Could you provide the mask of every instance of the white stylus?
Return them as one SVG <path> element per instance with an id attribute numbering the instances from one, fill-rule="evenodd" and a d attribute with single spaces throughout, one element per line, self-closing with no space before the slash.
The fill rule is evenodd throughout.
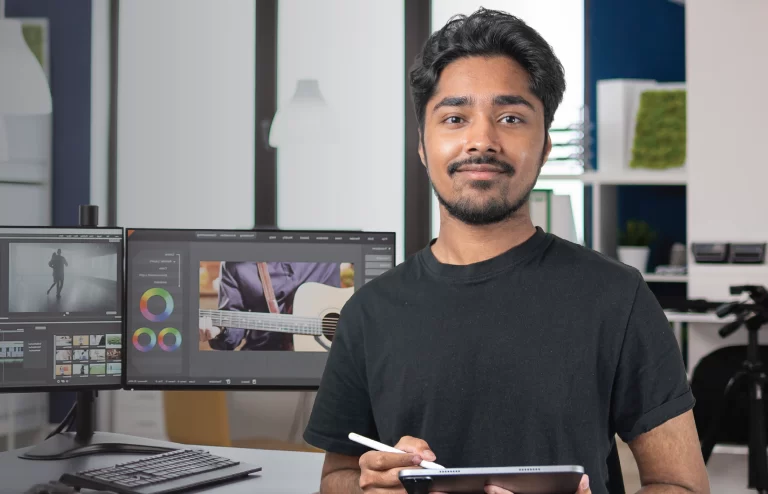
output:
<path id="1" fill-rule="evenodd" d="M 360 444 L 367 446 L 377 451 L 395 453 L 406 453 L 406 452 L 386 445 L 360 435 L 355 433 L 349 433 L 349 439 Z M 438 464 L 425 460 L 421 460 L 420 466 L 426 469 L 430 469 L 441 470 L 446 468 Z"/>

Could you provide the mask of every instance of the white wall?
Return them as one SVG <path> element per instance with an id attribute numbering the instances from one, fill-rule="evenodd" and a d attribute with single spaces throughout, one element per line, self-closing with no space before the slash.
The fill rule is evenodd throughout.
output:
<path id="1" fill-rule="evenodd" d="M 328 0 L 281 0 L 279 4 L 278 33 L 278 104 L 283 105 L 292 97 L 298 78 L 313 78 L 319 80 L 320 89 L 334 116 L 320 131 L 326 131 L 319 145 L 308 145 L 307 135 L 295 132 L 287 145 L 278 149 L 278 223 L 281 228 L 336 229 L 352 229 L 394 231 L 398 242 L 396 263 L 403 259 L 404 193 L 404 47 L 403 2 L 392 1 Z"/>
<path id="2" fill-rule="evenodd" d="M 250 0 L 133 0 L 120 3 L 118 158 L 117 218 L 119 225 L 127 227 L 229 228 L 253 228 L 254 180 L 254 109 L 255 5 Z"/>
<path id="3" fill-rule="evenodd" d="M 118 161 L 117 222 L 122 227 L 195 228 L 252 228 L 254 223 L 254 201 L 255 7 L 252 0 L 133 0 L 120 3 L 118 90 Z M 105 426 L 119 432 L 162 438 L 165 432 L 161 393 L 147 392 L 116 392 L 111 422 L 108 411 L 99 414 Z M 95 173 L 96 183 L 103 184 L 106 177 Z M 102 147 L 95 155 L 98 161 L 104 152 Z"/>
<path id="4" fill-rule="evenodd" d="M 693 242 L 768 242 L 768 198 L 768 167 L 760 149 L 768 132 L 768 91 L 768 66 L 765 62 L 768 38 L 765 22 L 768 17 L 768 3 L 761 0 L 746 0 L 725 3 L 721 0 L 695 0 L 686 3 L 687 123 L 687 159 L 688 177 L 687 200 L 687 237 L 689 244 Z M 728 285 L 751 283 L 768 284 L 768 266 L 709 266 L 690 263 L 689 297 L 709 297 L 718 300 L 729 298 Z"/>

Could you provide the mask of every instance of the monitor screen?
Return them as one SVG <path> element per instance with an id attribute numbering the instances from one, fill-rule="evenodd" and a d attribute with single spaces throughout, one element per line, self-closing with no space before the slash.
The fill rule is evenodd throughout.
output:
<path id="1" fill-rule="evenodd" d="M 128 229 L 126 237 L 126 321 L 127 327 L 126 388 L 187 388 L 194 387 L 314 389 L 319 385 L 340 310 L 355 290 L 393 266 L 395 257 L 395 233 L 349 232 L 221 231 Z"/>
<path id="2" fill-rule="evenodd" d="M 123 303 L 123 230 L 104 228 L 52 228 L 0 227 L 0 391 L 37 391 L 47 388 L 65 388 L 118 389 L 122 383 L 123 347 L 122 307 Z"/>

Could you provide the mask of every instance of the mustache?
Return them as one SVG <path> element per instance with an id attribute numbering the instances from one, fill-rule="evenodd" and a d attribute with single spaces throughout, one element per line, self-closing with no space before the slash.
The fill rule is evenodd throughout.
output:
<path id="1" fill-rule="evenodd" d="M 454 162 L 450 164 L 447 171 L 449 175 L 455 174 L 462 166 L 470 164 L 480 164 L 491 165 L 497 167 L 501 173 L 509 174 L 510 175 L 514 174 L 514 169 L 512 165 L 493 156 L 475 156 L 463 160 Z"/>

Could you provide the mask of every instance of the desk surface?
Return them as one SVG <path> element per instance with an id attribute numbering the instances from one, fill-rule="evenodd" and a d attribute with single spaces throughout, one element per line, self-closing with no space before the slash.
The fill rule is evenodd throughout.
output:
<path id="1" fill-rule="evenodd" d="M 233 459 L 261 466 L 263 471 L 246 480 L 222 484 L 204 491 L 213 493 L 284 494 L 311 494 L 319 491 L 319 483 L 324 454 L 320 453 L 260 450 L 236 448 L 203 447 L 213 453 Z M 22 459 L 18 457 L 24 449 L 0 453 L 0 494 L 21 494 L 34 485 L 58 479 L 63 473 L 103 467 L 145 457 L 146 455 L 113 454 L 84 456 L 65 460 L 47 461 Z M 110 434 L 116 442 L 190 448 L 196 447 L 118 434 Z M 81 491 L 85 494 L 89 491 Z"/>

